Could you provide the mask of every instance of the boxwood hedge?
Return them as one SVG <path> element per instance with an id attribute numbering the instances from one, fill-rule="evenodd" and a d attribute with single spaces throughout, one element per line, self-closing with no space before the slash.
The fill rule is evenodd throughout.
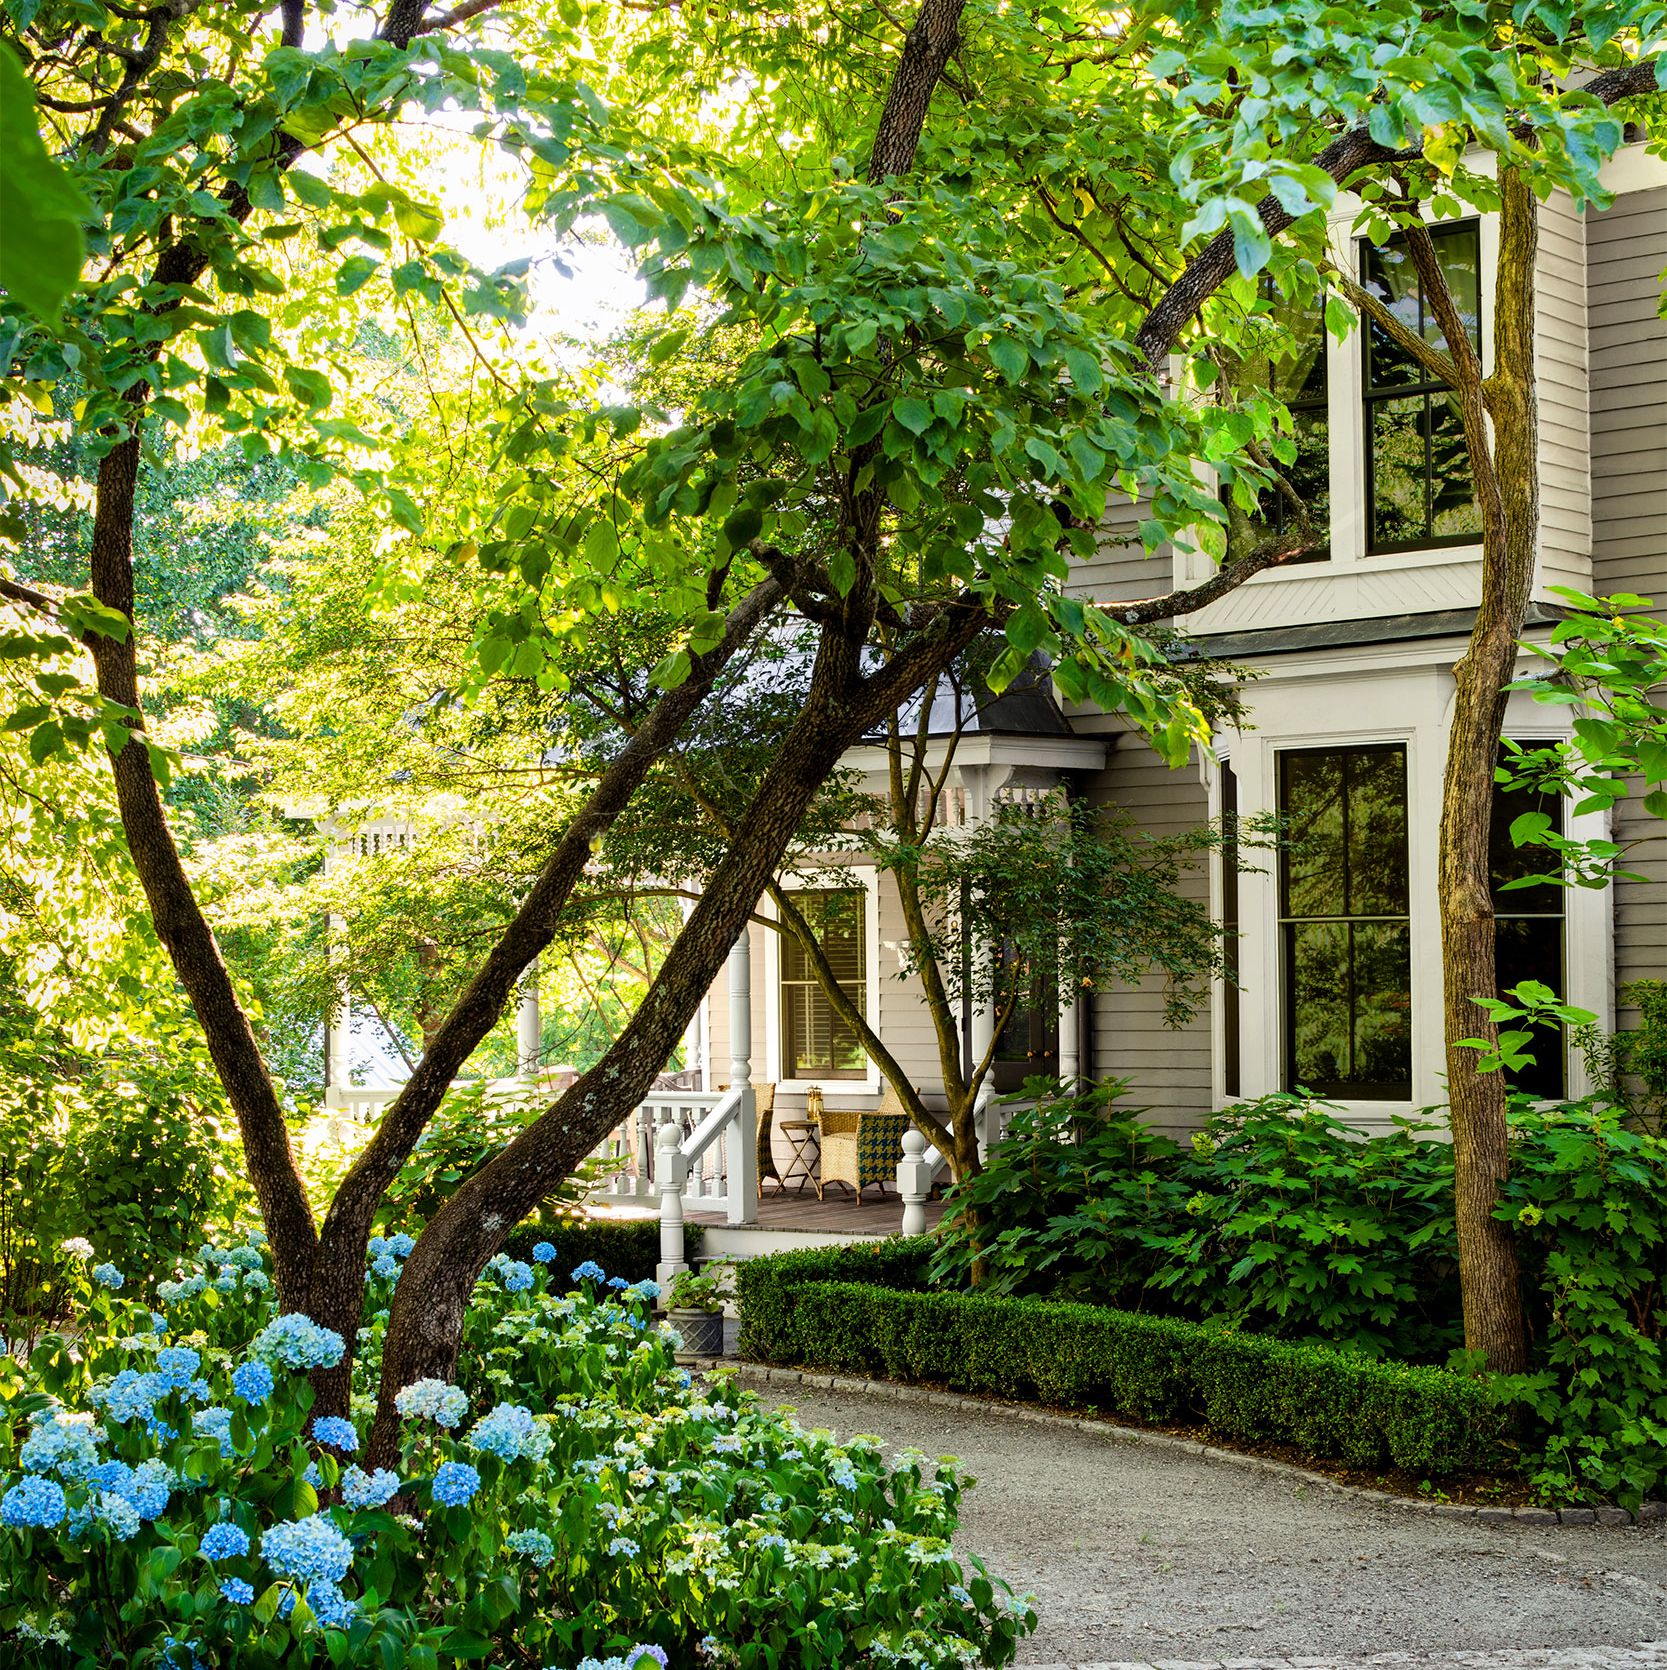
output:
<path id="1" fill-rule="evenodd" d="M 1229 1441 L 1291 1443 L 1309 1455 L 1365 1468 L 1396 1467 L 1424 1478 L 1515 1469 L 1511 1411 L 1494 1397 L 1484 1381 L 1429 1367 L 1387 1362 L 1186 1321 L 1046 1299 L 923 1290 L 930 1241 L 897 1240 L 752 1258 L 739 1265 L 740 1353 L 757 1360 L 943 1384 L 956 1389 L 1120 1413 L 1145 1421 L 1205 1425 Z"/>
<path id="2" fill-rule="evenodd" d="M 558 1249 L 554 1269 L 563 1277 L 585 1260 L 599 1264 L 609 1276 L 620 1276 L 631 1282 L 654 1279 L 660 1254 L 660 1224 L 658 1216 L 626 1219 L 588 1218 L 532 1221 L 519 1225 L 502 1249 L 511 1257 L 528 1262 L 533 1246 L 546 1240 Z M 692 1260 L 700 1251 L 702 1230 L 700 1225 L 685 1226 L 686 1256 Z"/>

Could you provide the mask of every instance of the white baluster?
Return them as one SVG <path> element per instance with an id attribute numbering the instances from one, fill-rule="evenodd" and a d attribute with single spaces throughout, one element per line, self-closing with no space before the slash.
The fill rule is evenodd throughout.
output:
<path id="1" fill-rule="evenodd" d="M 931 1190 L 935 1168 L 931 1159 L 926 1156 L 927 1138 L 918 1130 L 912 1127 L 903 1134 L 902 1143 L 904 1154 L 898 1165 L 896 1177 L 898 1192 L 904 1203 L 901 1231 L 904 1236 L 922 1235 L 926 1230 L 925 1203 Z"/>
<path id="2" fill-rule="evenodd" d="M 682 1193 L 687 1177 L 688 1163 L 681 1152 L 679 1126 L 674 1120 L 660 1126 L 656 1139 L 655 1176 L 660 1198 L 661 1256 L 656 1273 L 657 1282 L 664 1291 L 676 1276 L 689 1267 L 685 1257 L 684 1219 Z"/>

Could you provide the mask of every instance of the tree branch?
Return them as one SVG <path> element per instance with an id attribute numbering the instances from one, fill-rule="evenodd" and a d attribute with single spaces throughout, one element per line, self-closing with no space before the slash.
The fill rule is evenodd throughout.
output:
<path id="1" fill-rule="evenodd" d="M 1408 327 L 1378 298 L 1328 260 L 1322 265 L 1328 279 L 1360 313 L 1364 313 L 1405 353 L 1414 359 L 1435 378 L 1450 385 L 1455 381 L 1456 372 L 1451 358 Z"/>
<path id="2" fill-rule="evenodd" d="M 1124 625 L 1142 625 L 1194 613 L 1225 596 L 1256 574 L 1275 567 L 1313 550 L 1320 542 L 1310 529 L 1298 529 L 1285 537 L 1269 543 L 1224 566 L 1200 585 L 1141 600 L 1107 600 L 1098 605 Z"/>

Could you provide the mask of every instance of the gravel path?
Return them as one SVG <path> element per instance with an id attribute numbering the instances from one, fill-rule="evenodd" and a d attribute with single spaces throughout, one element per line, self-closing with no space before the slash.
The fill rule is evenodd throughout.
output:
<path id="1" fill-rule="evenodd" d="M 1667 1523 L 1626 1529 L 1468 1523 L 1378 1506 L 1225 1464 L 1005 1417 L 806 1389 L 781 1399 L 778 1387 L 760 1390 L 795 1409 L 806 1426 L 876 1434 L 892 1447 L 955 1454 L 979 1483 L 964 1499 L 960 1546 L 985 1558 L 992 1572 L 1037 1597 L 1041 1626 L 1021 1650 L 1021 1665 L 1189 1664 L 1305 1663 L 1315 1670 L 1346 1670 L 1365 1663 L 1415 1665 L 1421 1670 L 1667 1664 Z"/>

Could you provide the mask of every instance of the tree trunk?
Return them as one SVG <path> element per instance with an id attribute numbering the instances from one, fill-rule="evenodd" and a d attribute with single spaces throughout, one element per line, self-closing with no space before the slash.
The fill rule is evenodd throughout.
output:
<path id="1" fill-rule="evenodd" d="M 1455 1203 L 1466 1347 L 1499 1372 L 1520 1372 L 1526 1365 L 1526 1335 L 1512 1228 L 1494 1216 L 1500 1188 L 1508 1174 L 1507 1090 L 1501 1072 L 1478 1072 L 1478 1053 L 1455 1042 L 1466 1036 L 1492 1037 L 1496 1029 L 1473 1000 L 1498 993 L 1489 853 L 1494 780 L 1510 681 L 1531 591 L 1538 535 L 1537 404 L 1534 377 L 1534 261 L 1537 236 L 1536 201 L 1518 172 L 1502 171 L 1501 247 L 1495 292 L 1494 369 L 1482 390 L 1493 431 L 1490 453 L 1485 424 L 1467 411 L 1466 431 L 1485 508 L 1480 606 L 1466 652 L 1454 671 L 1456 691 L 1444 782 L 1439 859 L 1445 1037 L 1455 1178 Z"/>

